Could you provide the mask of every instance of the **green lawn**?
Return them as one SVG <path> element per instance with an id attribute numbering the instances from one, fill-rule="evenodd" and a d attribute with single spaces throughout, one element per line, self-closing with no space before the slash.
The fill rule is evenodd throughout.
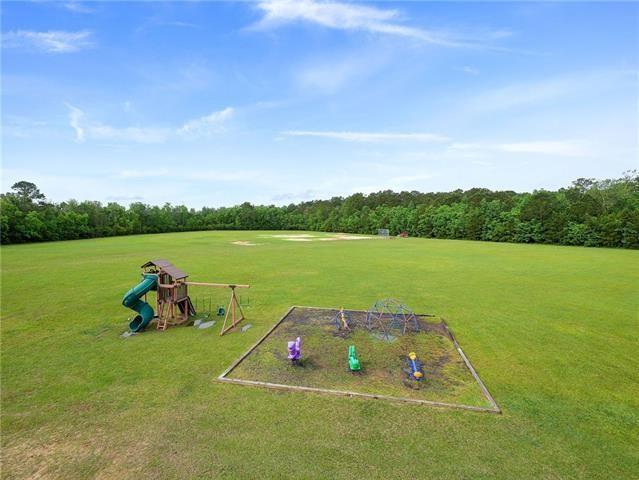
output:
<path id="1" fill-rule="evenodd" d="M 72 478 L 482 478 L 636 478 L 639 467 L 639 397 L 638 314 L 639 252 L 633 251 L 416 239 L 296 242 L 263 236 L 268 232 L 198 232 L 2 247 L 2 477 L 7 478 L 43 477 Z M 365 310 L 378 298 L 397 297 L 419 312 L 432 312 L 444 317 L 504 413 L 497 415 L 381 401 L 279 391 L 220 383 L 215 378 L 253 343 L 292 305 L 342 306 Z M 205 330 L 182 327 L 121 339 L 131 312 L 120 305 L 122 295 L 139 280 L 139 265 L 154 258 L 165 258 L 190 273 L 193 281 L 251 283 L 248 332 L 218 336 L 219 326 Z M 252 241 L 256 246 L 232 245 L 235 240 Z"/>

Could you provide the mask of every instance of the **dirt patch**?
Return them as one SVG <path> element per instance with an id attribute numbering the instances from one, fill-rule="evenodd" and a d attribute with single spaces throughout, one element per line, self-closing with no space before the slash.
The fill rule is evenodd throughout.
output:
<path id="1" fill-rule="evenodd" d="M 271 235 L 264 235 L 264 237 L 275 238 L 287 239 L 306 238 L 314 238 L 318 237 L 316 235 L 306 234 L 275 234 Z"/>
<path id="2" fill-rule="evenodd" d="M 371 239 L 375 237 L 360 235 L 352 235 L 338 234 L 326 236 L 326 235 L 296 234 L 275 234 L 271 235 L 262 235 L 262 237 L 275 238 L 287 241 L 304 242 L 319 241 L 323 242 L 338 241 L 347 241 Z"/>
<path id="3" fill-rule="evenodd" d="M 319 323 L 328 325 L 332 325 L 333 318 L 339 313 L 339 309 L 325 309 L 305 308 L 297 308 L 289 314 L 287 320 L 304 325 L 310 325 Z M 449 333 L 444 321 L 440 318 L 429 314 L 415 315 L 421 332 L 437 334 L 442 335 L 452 341 L 452 338 Z M 345 338 L 357 328 L 366 328 L 367 312 L 358 310 L 343 310 L 350 318 L 351 330 L 339 330 L 333 326 L 333 335 L 343 338 Z M 390 314 L 383 314 L 379 317 L 389 320 Z M 374 324 L 371 332 L 381 333 Z"/>
<path id="4" fill-rule="evenodd" d="M 361 240 L 370 239 L 374 237 L 367 236 L 341 235 L 336 236 L 338 237 L 334 237 L 338 240 L 343 240 L 347 241 L 352 240 Z"/>
<path id="5" fill-rule="evenodd" d="M 244 246 L 255 246 L 259 245 L 259 244 L 248 241 L 236 241 L 232 242 L 233 245 Z"/>
<path id="6" fill-rule="evenodd" d="M 352 236 L 342 235 L 338 235 L 336 236 L 326 237 L 317 239 L 317 240 L 322 241 L 341 241 L 360 240 L 364 240 L 373 238 L 374 237 L 364 236 Z"/>

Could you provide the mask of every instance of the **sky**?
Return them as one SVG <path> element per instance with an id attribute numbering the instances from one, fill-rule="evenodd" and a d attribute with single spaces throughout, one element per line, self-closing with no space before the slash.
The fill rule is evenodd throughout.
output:
<path id="1" fill-rule="evenodd" d="M 35 182 L 51 201 L 92 200 L 123 203 L 184 204 L 191 207 L 235 205 L 244 202 L 275 205 L 383 190 L 445 191 L 477 187 L 521 191 L 559 188 L 580 177 L 612 178 L 638 166 L 639 44 L 639 3 L 324 2 L 313 0 L 237 2 L 2 2 L 1 112 L 2 116 L 2 192 L 21 179 Z"/>

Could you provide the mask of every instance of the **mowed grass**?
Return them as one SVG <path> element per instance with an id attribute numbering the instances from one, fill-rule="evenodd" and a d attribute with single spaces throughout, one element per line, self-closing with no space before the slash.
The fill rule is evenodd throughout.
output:
<path id="1" fill-rule="evenodd" d="M 2 247 L 2 477 L 7 478 L 43 477 L 78 478 L 636 478 L 639 467 L 638 251 L 414 239 L 302 242 L 262 237 L 269 232 L 198 232 Z M 418 311 L 443 315 L 504 413 L 496 415 L 370 400 L 288 392 L 220 383 L 214 379 L 272 325 L 291 305 L 340 306 L 366 310 L 375 299 L 397 297 Z M 165 258 L 190 273 L 193 281 L 251 283 L 250 330 L 219 337 L 218 326 L 210 329 L 178 328 L 121 339 L 131 312 L 120 305 L 122 295 L 139 280 L 139 265 L 153 258 Z M 231 245 L 235 239 L 262 244 L 251 247 Z"/>

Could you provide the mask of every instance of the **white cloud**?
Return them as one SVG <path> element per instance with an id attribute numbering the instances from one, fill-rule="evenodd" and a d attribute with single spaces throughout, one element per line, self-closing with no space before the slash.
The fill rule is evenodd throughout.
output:
<path id="1" fill-rule="evenodd" d="M 31 138 L 35 136 L 42 136 L 47 134 L 48 124 L 46 121 L 32 119 L 22 116 L 13 115 L 9 114 L 5 114 L 2 119 L 2 135 L 25 139 Z"/>
<path id="2" fill-rule="evenodd" d="M 193 23 L 180 21 L 168 21 L 161 23 L 158 25 L 163 26 L 175 27 L 190 28 L 198 28 L 198 25 Z"/>
<path id="3" fill-rule="evenodd" d="M 212 112 L 211 114 L 189 121 L 177 130 L 177 134 L 188 138 L 209 136 L 216 133 L 220 133 L 224 131 L 224 122 L 230 118 L 234 114 L 234 110 L 232 107 L 228 107 L 220 111 Z"/>
<path id="4" fill-rule="evenodd" d="M 298 72 L 296 78 L 301 88 L 310 89 L 309 91 L 320 91 L 326 93 L 331 93 L 337 91 L 345 84 L 354 78 L 360 75 L 361 71 L 356 64 L 348 62 L 342 62 L 338 63 L 330 63 L 319 65 L 314 65 L 304 68 Z"/>
<path id="5" fill-rule="evenodd" d="M 469 66 L 465 66 L 460 69 L 461 71 L 470 75 L 476 76 L 480 74 L 480 70 L 476 68 Z"/>
<path id="6" fill-rule="evenodd" d="M 164 166 L 160 168 L 149 169 L 141 170 L 124 170 L 120 172 L 118 176 L 121 178 L 126 179 L 152 178 L 155 177 L 165 177 L 170 175 L 170 170 Z"/>
<path id="7" fill-rule="evenodd" d="M 272 196 L 270 200 L 276 203 L 290 203 L 306 201 L 311 200 L 317 198 L 321 198 L 322 193 L 316 190 L 312 189 L 308 189 L 300 192 L 279 193 Z"/>
<path id="8" fill-rule="evenodd" d="M 177 128 L 161 127 L 117 127 L 89 121 L 82 110 L 68 103 L 66 105 L 69 109 L 69 123 L 76 133 L 75 141 L 79 143 L 89 140 L 143 143 L 161 143 L 173 138 L 179 138 L 192 140 L 213 135 L 224 131 L 224 122 L 232 116 L 234 111 L 233 107 L 228 107 L 220 111 L 216 111 L 206 116 L 189 121 Z"/>
<path id="9" fill-rule="evenodd" d="M 307 92 L 333 93 L 348 85 L 356 85 L 362 82 L 383 68 L 389 62 L 389 55 L 377 48 L 374 53 L 367 51 L 355 51 L 345 55 L 332 58 L 313 58 L 295 72 L 295 79 L 301 89 Z"/>
<path id="10" fill-rule="evenodd" d="M 87 121 L 85 113 L 80 109 L 68 103 L 66 105 L 69 109 L 69 123 L 76 133 L 75 141 L 81 143 L 88 139 L 103 141 L 130 141 L 142 143 L 154 143 L 161 142 L 167 139 L 171 131 L 164 128 L 142 128 L 138 127 L 118 128 L 98 123 L 91 123 Z"/>
<path id="11" fill-rule="evenodd" d="M 111 182 L 103 175 L 85 175 L 78 173 L 76 169 L 67 169 L 63 172 L 58 167 L 53 170 L 57 173 L 48 173 L 30 168 L 2 168 L 0 177 L 2 181 L 3 191 L 7 190 L 12 183 L 21 180 L 27 180 L 35 183 L 49 200 L 60 201 L 66 201 L 72 198 L 81 200 L 88 199 L 92 200 L 101 199 L 110 200 L 117 196 L 123 199 L 132 194 L 130 186 L 123 182 Z M 157 205 L 163 203 L 162 198 L 153 199 Z M 145 189 L 144 193 L 153 194 L 157 193 Z M 67 171 L 76 173 L 66 173 Z M 142 200 L 138 196 L 137 200 Z"/>
<path id="12" fill-rule="evenodd" d="M 366 162 L 366 163 L 357 162 L 353 164 L 346 164 L 332 171 L 332 175 L 325 177 L 320 176 L 308 177 L 291 177 L 287 183 L 309 187 L 308 194 L 303 196 L 304 190 L 297 194 L 283 194 L 279 193 L 270 199 L 277 203 L 282 204 L 314 198 L 329 198 L 333 196 L 343 196 L 358 192 L 366 194 L 391 189 L 398 191 L 428 188 L 432 179 L 438 177 L 438 173 L 419 164 L 407 164 Z M 312 178 L 312 187 L 307 181 Z"/>
<path id="13" fill-rule="evenodd" d="M 393 177 L 389 179 L 389 183 L 396 185 L 402 185 L 411 184 L 425 180 L 431 179 L 434 175 L 431 173 L 419 173 L 421 174 L 416 174 L 399 176 Z"/>
<path id="14" fill-rule="evenodd" d="M 82 124 L 85 116 L 83 111 L 67 103 L 65 104 L 69 109 L 69 121 L 70 125 L 74 130 L 76 134 L 76 142 L 83 142 L 85 139 L 85 133 Z"/>
<path id="15" fill-rule="evenodd" d="M 503 84 L 494 88 L 470 90 L 455 97 L 454 102 L 446 114 L 448 121 L 463 118 L 467 124 L 489 121 L 492 125 L 497 121 L 516 122 L 527 121 L 526 116 L 512 117 L 513 111 L 531 112 L 530 119 L 538 120 L 552 118 L 553 123 L 562 118 L 571 118 L 571 122 L 580 117 L 580 113 L 589 104 L 591 109 L 603 109 L 601 114 L 606 115 L 606 107 L 602 100 L 603 96 L 618 95 L 621 89 L 636 91 L 637 72 L 617 69 L 602 69 L 587 71 L 573 71 L 540 79 Z M 498 121 L 494 116 L 495 112 L 501 114 Z M 587 121 L 585 116 L 581 121 Z"/>
<path id="16" fill-rule="evenodd" d="M 153 16 L 144 21 L 140 26 L 136 28 L 136 32 L 140 33 L 148 30 L 154 28 L 163 28 L 167 27 L 172 28 L 199 28 L 199 25 L 189 22 L 182 21 L 178 20 L 167 20 L 160 16 Z"/>
<path id="17" fill-rule="evenodd" d="M 507 143 L 499 145 L 499 149 L 505 152 L 524 153 L 549 155 L 573 157 L 586 155 L 587 151 L 583 143 L 575 141 L 537 141 L 535 142 L 523 142 Z"/>
<path id="18" fill-rule="evenodd" d="M 248 181 L 250 180 L 258 182 L 268 181 L 267 176 L 262 172 L 251 170 L 242 169 L 242 170 L 227 171 L 217 170 L 205 171 L 193 173 L 184 173 L 183 178 L 190 181 L 212 181 L 235 182 Z"/>
<path id="19" fill-rule="evenodd" d="M 466 102 L 466 106 L 472 110 L 483 111 L 491 111 L 502 110 L 539 103 L 557 98 L 569 93 L 574 89 L 575 85 L 572 81 L 566 78 L 554 78 L 540 82 L 515 84 L 486 91 L 477 95 Z"/>
<path id="20" fill-rule="evenodd" d="M 94 124 L 86 128 L 85 133 L 91 139 L 106 141 L 146 143 L 160 143 L 166 141 L 171 134 L 171 130 L 167 128 L 155 127 L 132 127 L 120 128 L 99 124 Z"/>
<path id="21" fill-rule="evenodd" d="M 416 39 L 427 43 L 450 47 L 469 47 L 478 46 L 470 43 L 459 42 L 442 35 L 421 28 L 411 27 L 397 23 L 400 16 L 398 11 L 354 4 L 333 2 L 319 2 L 312 0 L 273 0 L 259 2 L 256 7 L 265 13 L 258 23 L 253 25 L 253 29 L 271 29 L 285 24 L 297 22 L 305 22 L 317 24 L 327 28 L 342 30 L 355 30 Z"/>
<path id="22" fill-rule="evenodd" d="M 501 30 L 497 30 L 490 33 L 490 37 L 496 39 L 507 38 L 512 36 L 513 32 L 509 30 L 505 29 L 499 29 Z"/>
<path id="23" fill-rule="evenodd" d="M 87 14 L 96 12 L 91 8 L 80 2 L 73 1 L 62 4 L 66 10 L 76 13 L 80 13 Z"/>
<path id="24" fill-rule="evenodd" d="M 546 78 L 539 81 L 515 83 L 487 90 L 468 98 L 463 98 L 464 109 L 479 112 L 489 112 L 543 104 L 562 100 L 582 96 L 588 96 L 588 98 L 608 90 L 617 89 L 622 86 L 636 86 L 637 71 L 609 69 L 579 72 L 573 72 Z"/>
<path id="25" fill-rule="evenodd" d="M 478 166 L 487 167 L 494 165 L 490 162 L 479 160 L 473 160 L 471 163 Z"/>
<path id="26" fill-rule="evenodd" d="M 268 176 L 264 172 L 260 172 L 255 170 L 236 170 L 226 171 L 218 169 L 214 170 L 207 170 L 195 172 L 183 171 L 176 170 L 175 168 L 159 167 L 140 170 L 122 170 L 116 176 L 116 178 L 134 180 L 153 178 L 169 178 L 172 180 L 182 180 L 190 182 L 207 181 L 236 182 L 252 181 L 260 183 L 268 180 Z"/>
<path id="27" fill-rule="evenodd" d="M 137 195 L 110 195 L 106 197 L 106 201 L 111 202 L 122 202 L 127 203 L 143 201 L 144 197 Z"/>
<path id="28" fill-rule="evenodd" d="M 281 131 L 281 135 L 301 137 L 314 137 L 334 139 L 353 142 L 381 142 L 404 141 L 437 142 L 444 142 L 450 140 L 448 137 L 442 135 L 430 133 L 417 133 L 413 132 L 407 133 L 362 132 L 334 131 L 315 131 L 294 130 L 290 131 Z"/>
<path id="29" fill-rule="evenodd" d="M 500 152 L 526 154 L 546 155 L 562 157 L 576 157 L 588 155 L 588 149 L 586 144 L 582 141 L 570 140 L 547 140 L 543 141 L 525 141 L 502 143 L 452 143 L 449 148 L 450 151 L 479 154 L 493 152 Z"/>
<path id="30" fill-rule="evenodd" d="M 79 51 L 93 46 L 92 36 L 92 32 L 86 30 L 73 32 L 65 31 L 52 31 L 42 32 L 23 30 L 19 30 L 6 33 L 2 38 L 3 47 L 8 48 L 30 48 L 50 53 L 70 53 Z"/>

